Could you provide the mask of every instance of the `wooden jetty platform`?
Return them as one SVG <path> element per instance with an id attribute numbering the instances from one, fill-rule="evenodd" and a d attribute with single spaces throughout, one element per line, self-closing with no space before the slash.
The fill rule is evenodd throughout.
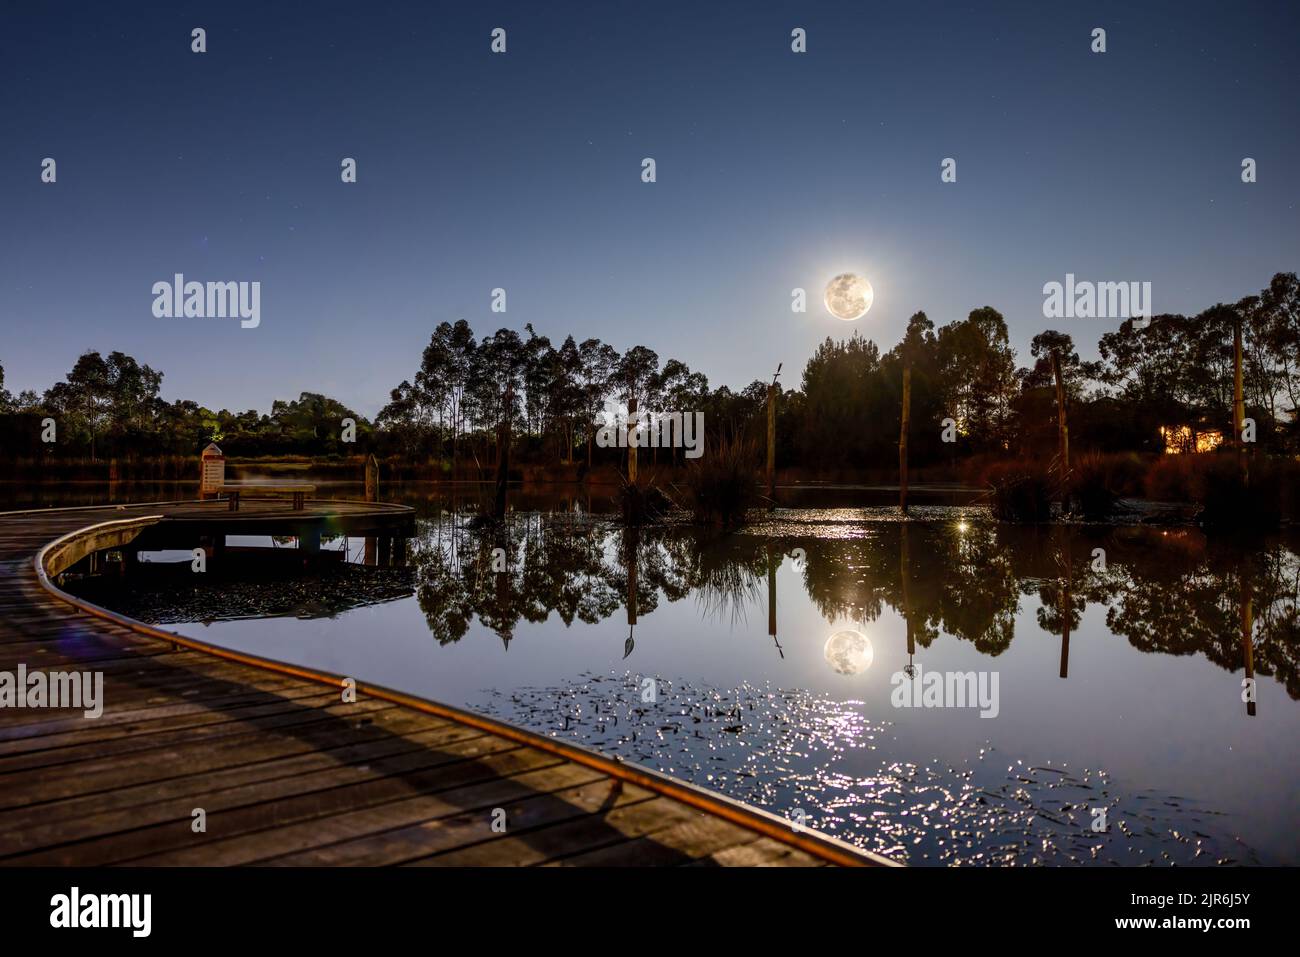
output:
<path id="1" fill-rule="evenodd" d="M 466 711 L 357 682 L 355 701 L 343 701 L 343 678 L 220 649 L 144 625 L 61 593 L 57 574 L 101 549 L 129 547 L 144 536 L 255 534 L 286 528 L 401 537 L 413 524 L 413 513 L 398 505 L 309 500 L 301 512 L 274 501 L 250 501 L 237 513 L 218 501 L 0 513 L 0 670 L 103 672 L 103 714 L 92 720 L 73 710 L 0 708 L 0 865 L 760 865 L 889 864 L 886 860 L 680 781 Z M 202 809 L 206 830 L 196 830 L 197 809 Z"/>

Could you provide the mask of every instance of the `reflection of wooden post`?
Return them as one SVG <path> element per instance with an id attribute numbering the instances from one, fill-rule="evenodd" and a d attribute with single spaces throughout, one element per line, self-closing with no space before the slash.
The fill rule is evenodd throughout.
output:
<path id="1" fill-rule="evenodd" d="M 776 569 L 772 547 L 770 542 L 767 547 L 768 585 L 768 634 L 775 638 L 777 634 L 777 618 Z"/>
<path id="2" fill-rule="evenodd" d="M 637 487 L 637 446 L 633 443 L 639 439 L 635 438 L 636 434 L 638 402 L 637 397 L 631 397 L 628 403 L 627 429 L 628 443 L 628 480 L 633 487 Z"/>
<path id="3" fill-rule="evenodd" d="M 629 634 L 625 642 L 624 659 L 630 655 L 634 647 L 634 628 L 637 621 L 637 593 L 638 547 L 639 538 L 636 528 L 632 527 L 627 532 L 624 539 L 624 546 L 626 550 L 628 573 L 628 588 L 626 604 L 629 629 Z"/>
<path id="4" fill-rule="evenodd" d="M 628 574 L 627 619 L 629 626 L 634 626 L 637 622 L 637 580 L 638 568 L 636 535 L 632 537 L 629 547 Z"/>
<path id="5" fill-rule="evenodd" d="M 1243 379 L 1243 344 L 1241 319 L 1237 317 L 1234 323 L 1234 434 L 1233 439 L 1237 453 L 1239 474 L 1243 485 L 1248 486 L 1249 480 L 1245 446 L 1243 435 L 1245 417 Z"/>
<path id="6" fill-rule="evenodd" d="M 910 417 L 911 369 L 909 364 L 903 367 L 902 398 L 902 408 L 899 447 L 899 474 L 900 510 L 903 514 L 907 514 L 908 508 L 907 500 L 908 492 L 908 437 Z"/>
<path id="7" fill-rule="evenodd" d="M 1071 481 L 1070 472 L 1068 423 L 1066 397 L 1059 355 L 1055 349 L 1051 351 L 1051 365 L 1055 381 L 1058 427 L 1059 458 L 1061 465 L 1061 503 L 1063 511 L 1069 507 Z"/>
<path id="8" fill-rule="evenodd" d="M 910 596 L 910 551 L 909 546 L 910 524 L 904 522 L 900 529 L 900 571 L 903 607 L 903 613 L 905 621 L 906 641 L 909 658 L 909 669 L 911 666 L 911 659 L 915 652 L 915 641 L 912 623 Z"/>
<path id="9" fill-rule="evenodd" d="M 768 630 L 781 659 L 785 658 L 777 636 L 777 604 L 776 573 L 779 560 L 773 544 L 769 541 L 767 545 L 768 579 Z"/>
<path id="10" fill-rule="evenodd" d="M 372 535 L 368 535 L 364 537 L 364 548 L 363 563 L 368 566 L 374 566 L 376 563 L 376 538 Z"/>
<path id="11" fill-rule="evenodd" d="M 1062 592 L 1063 603 L 1062 614 L 1062 639 L 1059 678 L 1066 679 L 1068 675 L 1069 641 L 1072 609 L 1071 590 L 1071 555 L 1069 533 L 1069 528 L 1063 528 L 1063 556 L 1065 565 Z"/>
<path id="12" fill-rule="evenodd" d="M 1253 684 L 1255 675 L 1253 664 L 1253 593 L 1246 574 L 1244 570 L 1240 575 L 1241 600 L 1240 604 L 1241 628 L 1241 637 L 1243 649 L 1245 677 Z M 1256 716 L 1256 690 L 1252 685 L 1250 697 L 1246 703 L 1248 716 Z"/>
<path id="13" fill-rule="evenodd" d="M 365 467 L 365 501 L 370 502 L 378 502 L 379 469 L 379 464 L 373 453 L 367 456 Z"/>

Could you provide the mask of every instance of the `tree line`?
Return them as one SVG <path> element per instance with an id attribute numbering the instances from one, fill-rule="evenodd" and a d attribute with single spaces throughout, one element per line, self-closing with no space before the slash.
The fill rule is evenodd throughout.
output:
<path id="1" fill-rule="evenodd" d="M 1098 340 L 1099 361 L 1082 361 L 1070 334 L 1048 328 L 1032 338 L 1027 364 L 1019 366 L 1002 313 L 987 305 L 939 328 L 921 311 L 910 317 L 903 339 L 887 352 L 859 334 L 821 343 L 806 363 L 798 387 L 778 391 L 778 467 L 890 467 L 896 457 L 903 366 L 911 366 L 912 459 L 919 464 L 949 461 L 974 454 L 1033 455 L 1054 445 L 1056 402 L 1051 361 L 1057 355 L 1069 401 L 1072 438 L 1077 447 L 1111 451 L 1161 451 L 1162 428 L 1231 431 L 1234 331 L 1242 328 L 1247 415 L 1255 420 L 1259 448 L 1295 452 L 1300 444 L 1300 284 L 1295 273 L 1278 273 L 1261 292 L 1230 304 L 1219 303 L 1193 316 L 1161 313 L 1145 321 L 1127 320 Z M 414 461 L 486 466 L 495 460 L 497 428 L 504 419 L 511 423 L 516 460 L 591 465 L 602 458 L 594 439 L 610 403 L 651 412 L 702 411 L 711 437 L 763 434 L 752 422 L 765 408 L 768 383 L 758 378 L 740 390 L 710 385 L 706 375 L 640 344 L 622 351 L 596 338 L 555 343 L 526 324 L 523 335 L 506 328 L 478 338 L 465 320 L 436 326 L 411 377 L 398 384 L 373 423 L 329 396 L 309 392 L 273 403 L 270 412 L 210 410 L 190 400 L 164 401 L 160 396 L 163 373 L 121 352 L 83 354 L 66 376 L 43 393 L 8 393 L 0 367 L 0 439 L 7 457 L 42 453 L 37 422 L 48 415 L 59 423 L 59 446 L 94 456 L 192 455 L 208 441 L 224 442 L 238 455 L 328 455 L 370 451 Z M 343 442 L 344 419 L 356 422 L 356 444 Z M 653 450 L 653 456 L 677 460 L 677 450 Z"/>

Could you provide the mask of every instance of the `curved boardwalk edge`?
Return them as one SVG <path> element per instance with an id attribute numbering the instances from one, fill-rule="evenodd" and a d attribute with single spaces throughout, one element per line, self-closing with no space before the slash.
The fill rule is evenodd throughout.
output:
<path id="1" fill-rule="evenodd" d="M 341 705 L 342 676 L 226 649 L 147 625 L 62 592 L 50 578 L 49 558 L 88 536 L 110 534 L 116 526 L 166 519 L 167 508 L 148 504 L 119 519 L 85 523 L 98 515 L 68 514 L 71 526 L 25 562 L 33 584 L 91 632 L 127 633 L 147 639 L 152 667 L 169 658 L 207 657 L 224 686 L 209 707 L 192 689 L 140 710 L 141 723 L 154 731 L 163 750 L 195 755 L 204 767 L 204 750 L 224 750 L 211 771 L 119 785 L 94 756 L 96 737 L 129 755 L 128 768 L 158 755 L 149 734 L 111 733 L 67 729 L 77 721 L 29 721 L 16 732 L 0 722 L 0 794 L 8 775 L 26 771 L 28 787 L 0 800 L 0 834 L 46 809 L 75 815 L 63 831 L 46 823 L 31 841 L 0 838 L 0 863 L 91 863 L 129 861 L 141 863 L 672 863 L 891 864 L 887 860 L 816 832 L 792 829 L 783 819 L 676 779 L 456 707 L 359 681 L 357 705 Z M 208 833 L 188 836 L 190 794 L 206 785 L 205 776 L 219 786 L 214 800 L 247 830 L 222 838 L 216 813 Z M 102 833 L 100 829 L 122 826 L 151 790 L 188 796 L 145 828 L 140 846 L 132 847 L 131 831 Z M 287 773 L 306 763 L 332 797 L 324 817 L 310 812 L 312 782 L 295 789 Z M 94 814 L 95 801 L 64 778 L 89 768 L 89 787 L 111 783 L 111 812 Z M 318 747 L 283 759 L 267 736 L 301 742 L 304 724 L 321 733 Z M 237 747 L 247 736 L 268 755 L 249 769 L 238 764 Z M 340 758 L 377 751 L 399 753 L 401 760 L 340 763 Z M 370 737 L 346 733 L 356 712 L 357 730 L 387 723 L 378 746 Z M 46 796 L 28 782 L 55 774 L 65 783 Z M 191 735 L 159 716 L 181 710 L 195 725 Z M 506 810 L 506 833 L 490 830 L 493 800 Z M 195 669 L 187 661 L 175 680 L 195 681 Z M 0 628 L 0 652 L 8 663 L 10 635 Z M 245 796 L 233 785 L 244 779 L 256 782 Z M 7 515 L 0 512 L 0 539 Z"/>

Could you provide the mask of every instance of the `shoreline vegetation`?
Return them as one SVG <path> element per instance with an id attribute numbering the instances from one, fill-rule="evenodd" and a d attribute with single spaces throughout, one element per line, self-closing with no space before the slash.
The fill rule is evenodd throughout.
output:
<path id="1" fill-rule="evenodd" d="M 802 484 L 899 486 L 948 483 L 981 489 L 995 518 L 1015 522 L 1114 519 L 1133 499 L 1184 504 L 1186 520 L 1222 528 L 1263 527 L 1296 520 L 1300 470 L 1300 284 L 1295 273 L 1278 273 L 1260 293 L 1189 316 L 1162 313 L 1101 334 L 1096 361 L 1082 361 L 1069 334 L 1049 329 L 1033 337 L 1026 366 L 1018 366 L 1003 315 L 987 305 L 939 328 L 921 311 L 910 317 L 904 339 L 887 352 L 858 334 L 818 345 L 795 389 L 758 379 L 737 392 L 639 344 L 621 353 L 599 339 L 552 341 L 528 326 L 477 337 L 465 320 L 437 325 L 411 379 L 401 381 L 373 422 L 329 396 L 304 391 L 296 400 L 274 400 L 270 412 L 210 410 L 190 400 L 165 401 L 160 396 L 163 373 L 121 352 L 85 352 L 65 377 L 43 392 L 8 393 L 0 366 L 0 483 L 196 482 L 200 449 L 219 444 L 235 477 L 358 481 L 370 454 L 380 462 L 385 482 L 421 481 L 587 485 L 612 490 L 631 524 L 656 520 L 671 506 L 702 524 L 728 529 L 744 523 L 749 511 L 777 504 L 769 489 Z M 640 414 L 703 414 L 704 456 L 689 460 L 681 447 L 607 448 L 597 438 L 611 416 Z"/>
<path id="2" fill-rule="evenodd" d="M 1284 459 L 1259 460 L 1253 473 L 1254 483 L 1244 494 L 1235 478 L 1236 458 L 1222 451 L 1172 456 L 1126 454 L 1090 456 L 1075 469 L 1073 508 L 1066 514 L 1059 509 L 1057 480 L 1052 470 L 1038 462 L 977 460 L 911 472 L 913 492 L 969 493 L 971 504 L 987 506 L 995 519 L 1014 523 L 1097 522 L 1263 527 L 1300 523 L 1300 462 Z M 747 522 L 752 512 L 767 510 L 766 488 L 756 470 L 752 482 L 738 481 L 734 468 L 724 482 L 679 466 L 645 470 L 639 488 L 642 499 L 657 492 L 665 499 L 644 510 L 641 521 L 654 521 L 672 512 L 693 522 L 729 530 Z M 83 460 L 6 463 L 0 488 L 164 484 L 199 490 L 198 459 Z M 320 486 L 363 486 L 364 457 L 233 460 L 228 463 L 233 481 L 309 481 Z M 611 463 L 591 470 L 523 465 L 510 469 L 509 484 L 526 490 L 583 489 L 608 498 L 617 514 L 629 487 L 624 473 Z M 791 468 L 776 470 L 777 507 L 782 497 L 803 492 L 897 494 L 897 472 L 821 471 Z M 496 480 L 495 469 L 462 470 L 454 476 L 436 464 L 381 461 L 384 485 L 428 484 L 435 488 L 491 489 Z"/>

